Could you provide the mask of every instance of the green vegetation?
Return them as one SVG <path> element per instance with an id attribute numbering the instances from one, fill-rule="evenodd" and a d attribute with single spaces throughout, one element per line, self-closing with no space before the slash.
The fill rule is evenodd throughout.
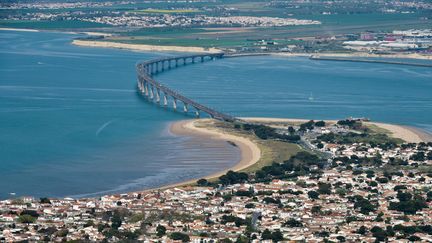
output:
<path id="1" fill-rule="evenodd" d="M 172 240 L 176 240 L 184 242 L 188 242 L 190 241 L 190 237 L 186 234 L 179 232 L 175 232 L 171 234 L 170 237 Z"/>
<path id="2" fill-rule="evenodd" d="M 28 224 L 33 223 L 36 221 L 36 218 L 30 215 L 26 214 L 21 214 L 23 215 L 20 215 L 18 220 L 19 222 Z"/>
<path id="3" fill-rule="evenodd" d="M 347 134 L 343 135 L 331 133 L 322 135 L 317 138 L 321 140 L 330 143 L 345 144 L 362 143 L 366 143 L 377 146 L 383 148 L 389 148 L 394 147 L 402 142 L 400 139 L 391 138 L 384 134 L 352 133 L 352 132 Z"/>

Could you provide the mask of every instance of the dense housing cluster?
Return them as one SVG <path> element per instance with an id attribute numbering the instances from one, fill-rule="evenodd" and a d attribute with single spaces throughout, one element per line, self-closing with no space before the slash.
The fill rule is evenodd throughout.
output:
<path id="1" fill-rule="evenodd" d="M 313 242 L 329 241 L 333 242 L 414 241 L 432 241 L 432 147 L 432 143 L 404 143 L 372 132 L 360 122 L 355 120 L 344 120 L 334 124 L 327 124 L 322 121 L 312 121 L 288 127 L 259 125 L 234 126 L 240 129 L 259 134 L 263 139 L 285 139 L 274 134 L 300 135 L 299 143 L 307 141 L 318 153 L 300 152 L 286 161 L 265 166 L 253 173 L 236 172 L 230 171 L 215 181 L 199 180 L 195 186 L 104 196 L 99 198 L 79 199 L 66 198 L 62 199 L 35 198 L 27 197 L 0 201 L 0 238 L 6 241 L 39 240 L 57 241 L 68 240 L 115 241 L 122 240 L 204 242 L 276 242 L 284 240 L 293 240 Z"/>

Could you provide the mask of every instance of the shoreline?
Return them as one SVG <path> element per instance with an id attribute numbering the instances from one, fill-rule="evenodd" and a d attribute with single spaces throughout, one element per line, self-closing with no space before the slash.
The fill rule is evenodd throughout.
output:
<path id="1" fill-rule="evenodd" d="M 374 125 L 378 127 L 386 130 L 390 132 L 392 137 L 401 139 L 407 142 L 417 143 L 422 142 L 427 142 L 432 141 L 432 134 L 419 128 L 410 126 L 378 122 L 362 122 L 368 125 Z M 309 121 L 311 119 L 279 118 L 244 117 L 243 119 L 248 121 L 269 122 L 284 122 L 301 123 Z M 326 122 L 332 123 L 336 123 L 338 120 L 323 120 Z"/>
<path id="2" fill-rule="evenodd" d="M 156 45 L 134 44 L 130 44 L 115 42 L 102 41 L 86 40 L 80 40 L 74 39 L 71 44 L 78 46 L 91 47 L 110 48 L 123 49 L 137 51 L 148 51 L 171 52 L 183 52 L 206 53 L 221 53 L 222 51 L 216 48 L 191 47 L 175 46 L 160 46 Z"/>
<path id="3" fill-rule="evenodd" d="M 209 180 L 223 175 L 230 170 L 235 171 L 240 171 L 249 167 L 258 162 L 261 157 L 261 151 L 257 144 L 246 138 L 229 134 L 219 130 L 209 128 L 196 126 L 197 121 L 211 121 L 211 119 L 193 119 L 189 120 L 183 120 L 174 122 L 169 125 L 169 131 L 173 134 L 177 136 L 202 137 L 212 140 L 224 141 L 233 143 L 240 150 L 241 158 L 235 165 L 217 172 L 204 176 L 177 183 L 171 184 L 149 189 L 143 190 L 144 192 L 185 186 L 190 185 L 202 178 Z"/>
<path id="4" fill-rule="evenodd" d="M 261 151 L 256 143 L 247 138 L 225 133 L 219 130 L 206 127 L 200 127 L 196 126 L 197 121 L 209 121 L 212 119 L 193 119 L 189 120 L 183 120 L 171 123 L 169 129 L 172 134 L 179 136 L 195 136 L 210 139 L 220 140 L 233 143 L 239 148 L 241 155 L 241 159 L 238 163 L 231 167 L 212 174 L 207 175 L 202 177 L 149 189 L 143 190 L 143 192 L 166 189 L 171 188 L 188 186 L 203 178 L 208 180 L 216 178 L 226 173 L 227 171 L 232 170 L 237 172 L 247 168 L 253 165 L 259 161 L 261 157 Z M 391 133 L 390 137 L 399 138 L 407 142 L 415 143 L 432 141 L 432 135 L 418 128 L 408 126 L 377 122 L 364 122 L 365 124 L 374 125 Z M 267 123 L 301 123 L 309 121 L 309 119 L 271 118 L 259 117 L 242 117 L 243 120 Z M 330 123 L 336 123 L 337 120 L 323 120 Z"/>
<path id="5" fill-rule="evenodd" d="M 186 52 L 209 53 L 222 53 L 223 51 L 217 48 L 192 47 L 180 46 L 165 46 L 159 45 L 137 44 L 128 44 L 124 43 L 103 41 L 87 40 L 73 40 L 72 43 L 74 45 L 88 47 L 113 48 L 121 49 L 125 49 L 135 51 L 149 51 L 172 52 Z M 428 60 L 432 60 L 432 55 L 424 55 L 416 53 L 404 54 L 374 54 L 357 52 L 349 53 L 299 53 L 269 52 L 268 55 L 284 57 L 309 57 L 312 55 L 317 54 L 324 57 L 353 57 L 376 58 L 386 58 L 405 59 Z"/>
<path id="6" fill-rule="evenodd" d="M 4 27 L 0 28 L 0 31 L 14 31 L 29 32 L 41 32 L 40 30 L 34 29 L 17 28 L 2 28 Z"/>
<path id="7" fill-rule="evenodd" d="M 355 52 L 351 53 L 298 53 L 275 53 L 271 55 L 286 57 L 309 57 L 312 55 L 318 55 L 324 57 L 354 57 L 375 58 L 385 58 L 406 59 L 428 60 L 432 60 L 432 55 L 422 55 L 417 53 L 403 54 L 374 54 L 358 52 Z"/>
<path id="8" fill-rule="evenodd" d="M 171 52 L 184 52 L 207 53 L 222 53 L 222 50 L 214 47 L 210 48 L 198 47 L 194 46 L 190 47 L 182 46 L 165 46 L 159 45 L 137 44 L 129 44 L 117 42 L 113 42 L 90 40 L 81 40 L 75 39 L 70 44 L 85 47 L 92 47 L 109 48 L 124 49 L 134 51 L 148 51 Z M 361 52 L 343 53 L 296 53 L 274 52 L 269 52 L 268 54 L 273 56 L 288 57 L 309 57 L 317 54 L 324 57 L 352 57 L 375 58 L 388 58 L 403 59 L 426 60 L 432 60 L 432 55 L 423 55 L 418 53 L 398 54 L 374 54 Z M 18 28 L 0 28 L 0 30 L 11 31 L 38 32 L 56 32 L 74 34 L 84 34 L 90 36 L 112 36 L 112 34 L 108 33 L 85 31 L 81 32 L 77 31 L 58 31 Z"/>

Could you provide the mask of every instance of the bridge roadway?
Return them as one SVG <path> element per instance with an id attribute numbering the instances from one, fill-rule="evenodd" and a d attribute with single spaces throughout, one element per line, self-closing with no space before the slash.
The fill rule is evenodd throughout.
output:
<path id="1" fill-rule="evenodd" d="M 177 110 L 178 102 L 180 100 L 183 104 L 183 108 L 184 112 L 189 112 L 189 106 L 194 107 L 196 116 L 199 117 L 201 111 L 202 112 L 209 114 L 212 118 L 220 120 L 232 122 L 235 121 L 239 121 L 239 119 L 227 114 L 215 110 L 184 96 L 180 93 L 160 83 L 153 78 L 154 74 L 160 73 L 170 69 L 179 67 L 181 65 L 185 65 L 198 62 L 203 62 L 218 59 L 224 57 L 224 53 L 217 53 L 213 54 L 201 54 L 180 56 L 172 57 L 160 58 L 138 63 L 136 67 L 138 78 L 138 89 L 142 94 L 158 104 L 167 107 L 170 99 L 171 99 L 174 110 Z"/>

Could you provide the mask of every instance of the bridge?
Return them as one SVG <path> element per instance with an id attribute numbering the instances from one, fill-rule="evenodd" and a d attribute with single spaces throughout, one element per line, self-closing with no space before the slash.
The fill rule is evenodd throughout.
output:
<path id="1" fill-rule="evenodd" d="M 240 120 L 232 116 L 215 110 L 184 96 L 180 93 L 160 83 L 153 78 L 153 75 L 175 68 L 186 65 L 196 63 L 208 61 L 222 58 L 226 55 L 223 53 L 216 53 L 212 54 L 204 54 L 188 55 L 172 57 L 160 58 L 138 63 L 136 67 L 138 78 L 138 89 L 141 94 L 157 104 L 167 107 L 171 103 L 174 110 L 177 110 L 180 101 L 183 105 L 183 112 L 188 113 L 190 108 L 193 108 L 197 117 L 199 117 L 201 112 L 207 113 L 211 117 L 219 120 L 232 122 Z"/>

